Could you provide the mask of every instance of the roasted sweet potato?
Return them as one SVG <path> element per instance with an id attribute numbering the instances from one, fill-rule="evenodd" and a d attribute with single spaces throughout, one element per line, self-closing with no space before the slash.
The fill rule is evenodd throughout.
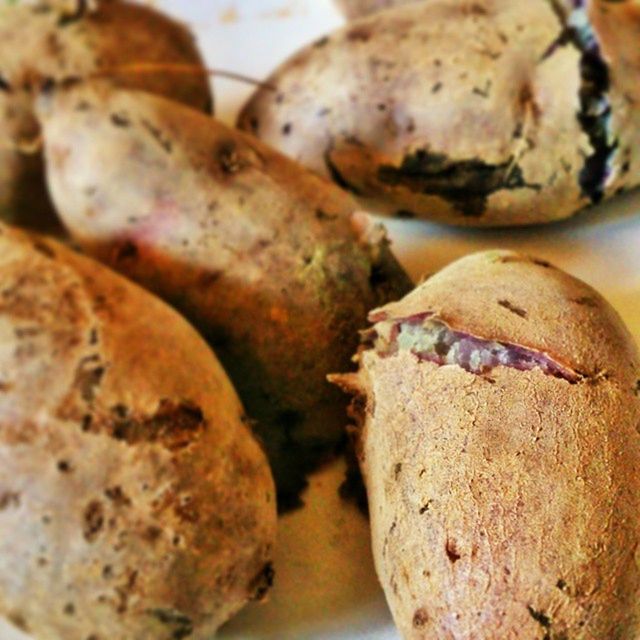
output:
<path id="1" fill-rule="evenodd" d="M 139 88 L 163 95 L 202 110 L 210 110 L 211 102 L 207 75 L 189 72 L 177 73 L 166 70 L 133 69 L 117 74 L 115 68 L 139 64 L 180 64 L 203 67 L 191 35 L 184 26 L 147 7 L 118 0 L 103 0 L 93 10 L 80 1 L 76 12 L 64 7 L 72 3 L 59 1 L 40 2 L 10 6 L 4 2 L 0 6 L 0 218 L 40 229 L 55 227 L 56 221 L 45 188 L 39 141 L 39 129 L 33 113 L 33 97 L 42 84 L 104 72 L 124 86 Z"/>
<path id="2" fill-rule="evenodd" d="M 344 424 L 344 406 L 339 392 L 326 383 L 326 374 L 348 364 L 357 340 L 357 330 L 376 301 L 391 299 L 409 288 L 409 280 L 391 255 L 381 230 L 369 226 L 365 216 L 354 216 L 355 205 L 348 195 L 251 138 L 195 111 L 146 93 L 118 90 L 102 83 L 84 83 L 45 95 L 40 104 L 49 183 L 54 203 L 70 233 L 87 251 L 157 293 L 183 311 L 215 347 L 266 444 L 276 476 L 282 507 L 303 487 L 301 474 L 340 442 Z"/>
<path id="3" fill-rule="evenodd" d="M 118 275 L 54 242 L 0 227 L 0 523 L 6 534 L 0 539 L 0 614 L 37 639 L 174 640 L 178 638 L 209 640 L 217 628 L 251 599 L 263 595 L 272 577 L 271 561 L 276 527 L 275 491 L 267 460 L 245 422 L 243 409 L 224 371 L 202 339 L 175 311 Z"/>
<path id="4" fill-rule="evenodd" d="M 406 639 L 604 639 L 635 640 L 640 635 L 640 565 L 637 560 L 640 530 L 640 357 L 634 341 L 613 309 L 594 290 L 545 262 L 508 252 L 487 252 L 462 259 L 421 285 L 404 299 L 373 312 L 359 357 L 360 371 L 333 379 L 353 393 L 360 461 L 368 492 L 375 562 L 398 628 Z"/>
<path id="5" fill-rule="evenodd" d="M 640 64 L 640 5 L 635 0 L 615 3 L 601 1 L 493 0 L 432 0 L 391 9 L 355 22 L 295 55 L 268 80 L 278 91 L 259 90 L 244 109 L 238 124 L 319 173 L 331 175 L 338 183 L 391 213 L 471 226 L 525 225 L 562 219 L 640 182 L 640 117 L 638 79 Z"/>

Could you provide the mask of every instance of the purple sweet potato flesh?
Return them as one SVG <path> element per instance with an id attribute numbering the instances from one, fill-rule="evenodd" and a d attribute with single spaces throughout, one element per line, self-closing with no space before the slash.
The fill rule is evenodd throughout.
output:
<path id="1" fill-rule="evenodd" d="M 421 360 L 432 362 L 439 365 L 457 365 L 474 374 L 485 374 L 497 367 L 502 366 L 527 371 L 538 368 L 547 375 L 566 380 L 572 384 L 578 382 L 581 378 L 580 374 L 563 366 L 544 353 L 514 344 L 493 341 L 477 337 L 467 333 L 453 330 L 440 320 L 428 313 L 399 319 L 381 321 L 366 337 L 381 357 L 388 357 L 402 350 L 409 350 Z"/>

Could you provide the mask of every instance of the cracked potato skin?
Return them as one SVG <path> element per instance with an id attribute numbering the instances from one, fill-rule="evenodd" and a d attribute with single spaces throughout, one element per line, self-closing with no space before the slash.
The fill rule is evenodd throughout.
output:
<path id="1" fill-rule="evenodd" d="M 116 74 L 110 70 L 114 67 L 141 63 L 180 64 L 201 68 L 203 64 L 192 37 L 185 26 L 148 7 L 118 0 L 102 0 L 96 8 L 77 15 L 61 9 L 61 3 L 45 2 L 34 5 L 0 6 L 0 219 L 39 230 L 60 230 L 46 191 L 42 156 L 37 147 L 39 131 L 33 108 L 34 97 L 43 82 L 60 82 L 105 71 L 122 86 L 147 90 L 208 112 L 212 103 L 207 76 L 190 73 L 146 72 Z M 35 148 L 21 151 L 18 147 L 26 143 Z"/>
<path id="2" fill-rule="evenodd" d="M 374 330 L 382 323 L 431 313 L 456 331 L 539 351 L 580 376 L 578 382 L 547 374 L 538 368 L 527 371 L 501 366 L 479 376 L 455 364 L 442 366 L 421 359 L 405 348 L 383 357 L 365 344 L 359 355 L 360 373 L 336 377 L 336 381 L 354 395 L 360 462 L 368 493 L 376 568 L 401 636 L 414 640 L 604 639 L 635 640 L 640 632 L 640 491 L 637 470 L 640 463 L 640 360 L 634 341 L 610 305 L 590 287 L 544 262 L 507 252 L 488 252 L 461 259 L 421 285 L 404 299 L 371 313 Z"/>
<path id="3" fill-rule="evenodd" d="M 393 257 L 381 232 L 369 227 L 366 217 L 353 215 L 357 207 L 348 194 L 289 161 L 252 138 L 203 115 L 147 93 L 119 91 L 103 83 L 84 83 L 43 97 L 40 106 L 51 192 L 58 210 L 72 237 L 93 255 L 162 296 L 185 314 L 212 344 L 233 381 L 268 451 L 283 508 L 295 505 L 307 471 L 332 452 L 344 437 L 344 398 L 325 381 L 328 372 L 347 368 L 368 310 L 408 291 L 411 283 Z"/>
<path id="4" fill-rule="evenodd" d="M 243 421 L 243 409 L 223 369 L 201 338 L 181 317 L 163 303 L 109 270 L 49 240 L 1 227 L 0 234 L 0 522 L 6 534 L 0 540 L 0 613 L 35 639 L 209 640 L 217 628 L 252 598 L 262 596 L 271 578 L 271 562 L 276 525 L 275 490 L 266 458 Z"/>
<path id="5" fill-rule="evenodd" d="M 524 3 L 511 0 L 433 0 L 398 7 L 358 20 L 297 53 L 267 80 L 278 91 L 258 90 L 241 112 L 238 125 L 320 174 L 327 175 L 362 198 L 366 204 L 402 217 L 420 217 L 461 226 L 503 226 L 536 224 L 562 219 L 640 182 L 640 115 L 632 79 L 624 68 L 638 63 L 637 40 L 640 17 L 637 3 L 590 2 L 588 8 L 596 34 L 595 42 L 577 44 L 578 32 L 567 28 L 569 11 L 586 11 L 580 3 L 540 0 Z M 625 61 L 615 54 L 615 32 L 627 45 Z"/>

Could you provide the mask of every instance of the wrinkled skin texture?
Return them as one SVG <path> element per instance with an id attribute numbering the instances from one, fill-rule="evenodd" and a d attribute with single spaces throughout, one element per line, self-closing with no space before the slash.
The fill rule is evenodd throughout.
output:
<path id="1" fill-rule="evenodd" d="M 354 19 L 392 7 L 408 4 L 419 0 L 336 0 L 336 3 L 339 7 L 349 19 Z"/>
<path id="2" fill-rule="evenodd" d="M 276 477 L 282 508 L 287 507 L 303 485 L 304 472 L 341 442 L 344 423 L 344 405 L 340 393 L 326 382 L 325 376 L 339 365 L 347 367 L 368 310 L 409 290 L 409 281 L 391 254 L 379 230 L 369 227 L 365 217 L 352 216 L 355 206 L 348 195 L 250 138 L 194 111 L 147 94 L 114 90 L 101 83 L 87 83 L 43 97 L 41 108 L 50 189 L 60 215 L 73 238 L 92 254 L 165 298 L 182 311 L 213 344 L 266 445 Z"/>
<path id="3" fill-rule="evenodd" d="M 604 639 L 635 640 L 640 632 L 640 558 L 640 495 L 637 469 L 640 462 L 640 360 L 634 341 L 613 309 L 590 287 L 541 261 L 507 252 L 488 252 L 461 259 L 423 284 L 401 301 L 371 313 L 373 325 L 359 355 L 360 372 L 333 379 L 356 396 L 352 409 L 356 420 L 360 462 L 367 488 L 376 568 L 398 627 L 405 639 L 426 640 Z M 437 319 L 458 340 L 472 344 L 486 356 L 488 344 L 499 355 L 505 348 L 513 355 L 479 369 L 469 366 L 473 358 L 433 358 L 428 335 L 401 338 L 409 326 L 431 332 Z M 542 366 L 531 366 L 532 351 Z"/>
<path id="4" fill-rule="evenodd" d="M 269 585 L 276 524 L 275 491 L 266 458 L 245 424 L 242 406 L 221 366 L 201 338 L 178 314 L 144 291 L 97 264 L 51 241 L 0 228 L 0 523 L 6 534 L 0 541 L 0 613 L 37 639 L 172 640 L 182 638 L 209 640 L 216 628 L 254 597 L 260 597 Z"/>
<path id="5" fill-rule="evenodd" d="M 457 225 L 476 226 L 526 225 L 563 219 L 640 181 L 640 114 L 637 97 L 638 34 L 640 15 L 637 3 L 590 2 L 588 9 L 594 26 L 583 20 L 586 7 L 571 0 L 534 0 L 524 3 L 514 0 L 433 0 L 398 7 L 366 17 L 305 49 L 283 65 L 268 81 L 277 91 L 258 90 L 240 115 L 239 125 L 315 171 L 330 176 L 373 206 L 392 214 L 422 217 Z"/>
<path id="6" fill-rule="evenodd" d="M 0 5 L 0 218 L 40 230 L 60 230 L 46 191 L 39 143 L 39 129 L 33 113 L 34 93 L 46 79 L 60 82 L 68 78 L 83 77 L 104 71 L 121 85 L 151 91 L 208 112 L 212 108 L 207 75 L 161 71 L 117 75 L 109 70 L 119 66 L 141 63 L 180 64 L 202 67 L 202 62 L 192 37 L 185 27 L 149 8 L 117 0 L 106 0 L 80 16 L 70 11 L 68 2 L 41 2 L 16 6 Z"/>

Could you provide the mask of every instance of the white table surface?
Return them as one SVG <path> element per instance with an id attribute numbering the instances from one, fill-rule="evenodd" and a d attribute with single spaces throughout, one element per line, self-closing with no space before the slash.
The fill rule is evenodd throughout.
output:
<path id="1" fill-rule="evenodd" d="M 277 579 L 268 604 L 249 606 L 219 633 L 224 640 L 398 640 L 375 575 L 370 554 L 367 522 L 353 507 L 342 502 L 336 494 L 344 471 L 340 462 L 318 473 L 312 480 L 304 508 L 281 519 L 276 563 Z M 536 254 L 592 284 L 610 300 L 640 342 L 640 215 L 640 193 L 634 193 L 594 209 L 568 222 L 535 229 L 492 231 L 457 230 L 421 222 L 393 221 L 388 224 L 398 256 L 414 278 L 433 272 L 468 252 L 492 248 L 510 248 Z M 158 0 L 152 3 L 187 21 L 195 31 L 210 67 L 247 74 L 256 78 L 264 78 L 272 68 L 300 46 L 341 24 L 342 20 L 330 0 Z M 218 116 L 231 124 L 239 107 L 251 92 L 251 87 L 219 78 L 214 80 Z M 23 636 L 0 623 L 0 640 L 28 640 Z"/>

